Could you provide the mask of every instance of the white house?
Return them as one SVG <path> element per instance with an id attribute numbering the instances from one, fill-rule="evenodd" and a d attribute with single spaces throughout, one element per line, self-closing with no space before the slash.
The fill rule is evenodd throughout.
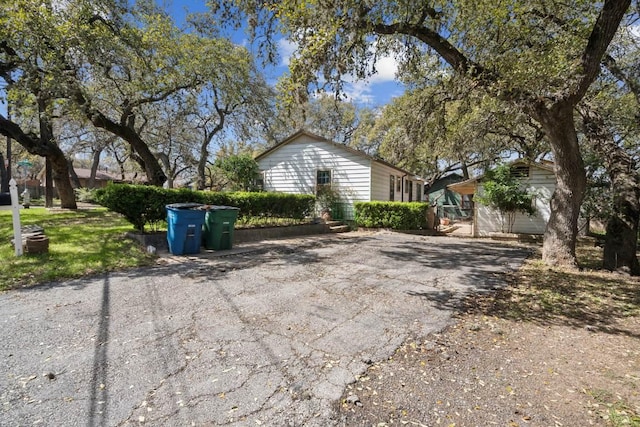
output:
<path id="1" fill-rule="evenodd" d="M 550 200 L 555 188 L 555 178 L 553 170 L 553 164 L 549 162 L 539 163 L 532 163 L 522 160 L 517 160 L 511 163 L 512 172 L 520 179 L 522 185 L 529 193 L 534 195 L 532 202 L 535 207 L 536 214 L 532 216 L 520 213 L 516 214 L 512 232 L 519 234 L 531 234 L 536 235 L 544 233 L 550 214 Z M 472 235 L 476 237 L 488 236 L 492 233 L 498 233 L 502 231 L 502 218 L 499 212 L 475 201 L 473 220 Z M 448 188 L 463 195 L 483 194 L 483 175 L 461 182 L 448 185 Z"/>
<path id="2" fill-rule="evenodd" d="M 263 175 L 263 190 L 299 194 L 315 194 L 320 187 L 329 186 L 340 194 L 342 202 L 352 207 L 355 201 L 423 201 L 424 181 L 409 172 L 342 144 L 337 143 L 306 131 L 302 129 L 255 158 Z M 353 208 L 345 210 L 345 219 L 352 219 Z"/>

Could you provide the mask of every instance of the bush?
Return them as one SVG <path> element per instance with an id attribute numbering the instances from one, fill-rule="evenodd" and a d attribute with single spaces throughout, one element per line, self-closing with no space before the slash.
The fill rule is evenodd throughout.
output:
<path id="1" fill-rule="evenodd" d="M 159 187 L 122 184 L 111 184 L 96 193 L 97 202 L 110 210 L 121 214 L 133 225 L 135 229 L 144 232 L 146 226 L 150 226 L 155 229 L 166 217 L 165 205 L 177 201 L 170 200 L 168 191 Z M 183 195 L 176 193 L 175 197 Z"/>
<path id="2" fill-rule="evenodd" d="M 357 202 L 354 204 L 355 212 L 355 219 L 358 226 L 370 228 L 388 228 L 398 230 L 413 230 L 425 228 L 427 225 L 427 213 L 428 203 L 418 202 Z"/>
<path id="3" fill-rule="evenodd" d="M 493 170 L 486 173 L 483 182 L 483 191 L 475 196 L 476 201 L 500 212 L 501 226 L 501 231 L 511 233 L 513 228 L 517 212 L 531 216 L 536 215 L 536 210 L 533 203 L 534 194 L 530 193 L 526 188 L 523 188 L 521 181 L 517 178 L 508 164 L 501 164 Z"/>
<path id="4" fill-rule="evenodd" d="M 245 217 L 249 216 L 302 219 L 312 212 L 316 197 L 309 195 L 298 195 L 278 193 L 263 193 L 241 192 L 231 193 L 194 191 L 186 189 L 165 189 L 158 187 L 121 184 L 112 184 L 97 191 L 96 201 L 111 210 L 121 214 L 138 230 L 144 232 L 146 227 L 157 229 L 166 219 L 166 205 L 174 203 L 185 203 L 190 202 L 214 205 L 234 206 L 240 209 L 240 215 Z"/>
<path id="5" fill-rule="evenodd" d="M 76 200 L 80 202 L 91 203 L 96 203 L 96 195 L 97 189 L 81 188 L 83 187 L 74 189 Z"/>

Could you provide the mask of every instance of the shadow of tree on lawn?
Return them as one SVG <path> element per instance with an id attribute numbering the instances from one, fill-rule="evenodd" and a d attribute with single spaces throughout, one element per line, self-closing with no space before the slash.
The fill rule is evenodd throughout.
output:
<path id="1" fill-rule="evenodd" d="M 528 260 L 519 270 L 507 276 L 509 286 L 490 295 L 468 297 L 464 302 L 463 311 L 488 315 L 515 321 L 532 322 L 542 325 L 555 325 L 582 328 L 613 334 L 625 335 L 640 338 L 640 333 L 627 327 L 626 319 L 640 316 L 640 278 L 632 277 L 619 274 L 594 270 L 573 271 L 549 268 L 541 263 L 538 255 Z M 578 248 L 579 259 L 594 258 L 594 251 L 602 251 L 598 248 Z"/>

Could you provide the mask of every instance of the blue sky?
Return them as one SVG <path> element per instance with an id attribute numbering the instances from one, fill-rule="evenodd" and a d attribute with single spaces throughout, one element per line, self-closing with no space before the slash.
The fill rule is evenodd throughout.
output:
<path id="1" fill-rule="evenodd" d="M 397 70 L 397 63 L 394 57 L 382 57 L 376 64 L 377 74 L 366 81 L 350 80 L 345 88 L 345 94 L 348 99 L 362 106 L 373 107 L 385 105 L 394 97 L 401 95 L 404 91 L 403 86 L 395 80 L 395 74 Z M 187 14 L 206 10 L 206 0 L 169 0 L 164 3 L 167 11 L 171 14 L 177 24 L 181 27 Z M 279 59 L 278 64 L 263 70 L 265 76 L 270 83 L 274 84 L 278 77 L 288 71 L 289 59 L 295 48 L 293 44 L 281 38 L 278 42 Z M 248 45 L 248 37 L 242 30 L 231 35 L 233 42 L 247 46 L 252 51 L 251 46 Z"/>
<path id="2" fill-rule="evenodd" d="M 351 79 L 345 87 L 345 94 L 348 99 L 359 105 L 369 107 L 378 107 L 386 104 L 394 97 L 401 95 L 404 91 L 403 86 L 395 81 L 395 74 L 397 70 L 397 61 L 391 57 L 382 57 L 376 64 L 377 74 L 366 81 Z M 206 11 L 206 0 L 166 0 L 163 4 L 166 9 L 172 16 L 178 26 L 183 26 L 187 13 Z M 265 77 L 269 83 L 275 84 L 279 76 L 288 71 L 289 59 L 295 48 L 293 44 L 281 38 L 278 42 L 279 58 L 278 63 L 263 70 Z M 248 37 L 242 30 L 232 34 L 232 41 L 238 44 L 244 45 L 253 51 L 248 44 Z M 0 114 L 6 115 L 6 104 L 0 100 Z"/>

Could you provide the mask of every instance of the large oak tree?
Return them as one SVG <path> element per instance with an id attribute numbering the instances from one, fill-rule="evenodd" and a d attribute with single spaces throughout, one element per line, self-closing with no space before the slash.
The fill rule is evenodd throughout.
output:
<path id="1" fill-rule="evenodd" d="M 294 0 L 228 0 L 220 11 L 229 20 L 241 10 L 246 13 L 255 31 L 264 33 L 260 39 L 268 45 L 275 35 L 274 28 L 282 29 L 299 48 L 291 62 L 290 94 L 294 97 L 303 97 L 312 81 L 329 82 L 339 90 L 345 74 L 365 78 L 375 72 L 375 60 L 382 54 L 394 54 L 402 62 L 409 63 L 435 54 L 454 72 L 502 101 L 510 103 L 540 123 L 550 143 L 555 162 L 556 189 L 551 200 L 551 214 L 544 237 L 543 260 L 550 265 L 576 266 L 575 249 L 579 212 L 586 186 L 586 178 L 574 121 L 574 109 L 600 71 L 600 63 L 630 4 L 630 0 L 607 0 L 596 3 L 584 0 L 557 1 L 539 0 L 516 1 L 469 0 L 416 2 L 409 0 L 394 1 L 322 0 L 301 2 Z"/>
<path id="2" fill-rule="evenodd" d="M 137 162 L 151 184 L 162 185 L 167 178 L 151 141 L 147 139 L 149 111 L 187 91 L 202 91 L 212 87 L 234 96 L 248 89 L 249 73 L 254 70 L 251 56 L 245 48 L 234 45 L 227 39 L 187 32 L 177 28 L 168 15 L 150 3 L 143 2 L 133 5 L 115 0 L 71 0 L 67 2 L 19 0 L 4 8 L 0 15 L 2 42 L 0 46 L 0 76 L 22 91 L 21 104 L 43 105 L 39 117 L 49 123 L 58 115 L 73 108 L 79 117 L 127 142 L 131 148 L 131 158 Z M 36 154 L 45 155 L 51 160 L 59 179 L 58 190 L 73 196 L 63 160 L 53 138 L 42 132 L 36 137 L 27 128 L 5 117 L 0 117 L 0 133 L 10 136 Z M 29 112 L 34 116 L 35 108 L 23 108 L 21 116 L 26 117 Z"/>

